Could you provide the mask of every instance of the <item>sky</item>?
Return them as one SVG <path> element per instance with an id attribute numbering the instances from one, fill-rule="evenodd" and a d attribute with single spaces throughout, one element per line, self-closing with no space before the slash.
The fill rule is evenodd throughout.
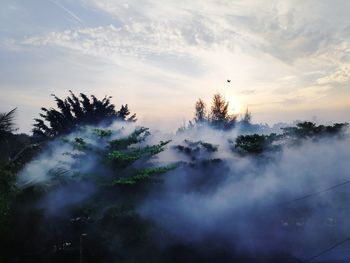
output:
<path id="1" fill-rule="evenodd" d="M 174 129 L 193 118 L 194 102 L 201 97 L 209 106 L 213 93 L 221 92 L 231 103 L 230 109 L 232 113 L 242 113 L 248 108 L 252 113 L 254 123 L 265 123 L 290 122 L 294 120 L 311 120 L 327 123 L 331 122 L 350 121 L 350 1 L 346 0 L 182 0 L 22 0 L 0 0 L 0 113 L 18 107 L 17 121 L 20 131 L 28 132 L 43 106 L 48 107 L 55 106 L 50 93 L 63 98 L 69 95 L 68 90 L 78 93 L 94 94 L 98 97 L 109 95 L 113 96 L 112 102 L 118 107 L 122 104 L 128 104 L 132 112 L 136 113 L 140 123 L 153 127 L 166 127 Z"/>

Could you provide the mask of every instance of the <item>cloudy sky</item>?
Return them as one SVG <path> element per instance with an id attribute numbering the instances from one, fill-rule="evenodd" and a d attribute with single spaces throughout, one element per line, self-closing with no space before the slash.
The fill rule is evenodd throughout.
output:
<path id="1" fill-rule="evenodd" d="M 38 115 L 41 106 L 54 106 L 50 93 L 65 97 L 70 89 L 77 93 L 82 92 L 99 96 L 112 95 L 115 105 L 128 103 L 132 111 L 136 112 L 141 123 L 175 128 L 193 117 L 193 103 L 200 97 L 209 103 L 214 92 L 222 92 L 231 102 L 232 112 L 243 112 L 247 106 L 253 114 L 253 121 L 270 123 L 300 119 L 316 119 L 320 121 L 350 121 L 350 0 L 186 0 L 36 0 L 0 0 L 0 112 L 6 111 L 18 106 L 17 120 L 22 131 L 29 131 L 32 119 Z"/>

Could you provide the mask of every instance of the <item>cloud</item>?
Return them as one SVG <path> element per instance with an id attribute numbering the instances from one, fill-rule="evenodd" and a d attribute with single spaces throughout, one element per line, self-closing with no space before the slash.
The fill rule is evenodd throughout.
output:
<path id="1" fill-rule="evenodd" d="M 339 37 L 339 33 L 345 33 L 349 24 L 346 11 L 350 8 L 349 3 L 335 5 L 333 1 L 325 1 L 321 3 L 314 1 L 305 2 L 292 0 L 284 1 L 271 1 L 269 5 L 260 1 L 208 1 L 204 4 L 200 1 L 191 1 L 191 4 L 169 2 L 145 1 L 130 1 L 127 8 L 123 7 L 122 1 L 112 1 L 108 0 L 96 1 L 90 0 L 90 4 L 120 19 L 126 24 L 132 21 L 141 21 L 147 23 L 172 24 L 177 28 L 184 28 L 186 24 L 191 30 L 196 32 L 196 26 L 204 31 L 212 33 L 216 31 L 229 42 L 232 34 L 249 41 L 245 44 L 252 45 L 281 58 L 293 60 L 301 56 L 315 52 L 334 36 Z M 221 35 L 223 30 L 227 35 Z"/>
<path id="2" fill-rule="evenodd" d="M 350 64 L 346 64 L 338 68 L 333 72 L 330 74 L 321 78 L 317 79 L 317 82 L 322 85 L 331 84 L 345 84 L 349 85 L 350 83 Z"/>
<path id="3" fill-rule="evenodd" d="M 247 90 L 244 90 L 239 92 L 239 94 L 246 95 L 254 94 L 256 91 L 257 90 L 251 89 Z"/>
<path id="4" fill-rule="evenodd" d="M 230 96 L 240 96 L 242 107 L 249 104 L 274 105 L 268 108 L 260 107 L 253 110 L 283 110 L 283 105 L 274 101 L 304 99 L 305 103 L 288 104 L 292 110 L 299 111 L 301 106 L 316 109 L 325 100 L 324 96 L 316 96 L 317 103 L 311 96 L 332 88 L 342 89 L 347 85 L 350 43 L 348 12 L 350 8 L 350 2 L 338 1 L 308 1 L 294 0 L 261 2 L 257 0 L 240 1 L 209 0 L 204 2 L 199 0 L 178 2 L 149 0 L 136 1 L 100 0 L 82 0 L 75 2 L 63 1 L 64 11 L 74 19 L 74 25 L 54 26 L 52 20 L 49 27 L 36 33 L 32 26 L 29 34 L 5 39 L 1 48 L 7 52 L 14 53 L 13 57 L 18 57 L 18 53 L 37 56 L 38 50 L 45 50 L 49 56 L 41 65 L 32 57 L 38 71 L 45 67 L 48 60 L 59 61 L 64 57 L 75 64 L 88 61 L 90 70 L 85 82 L 80 82 L 76 85 L 86 90 L 96 90 L 97 85 L 115 93 L 127 94 L 126 98 L 137 98 L 129 103 L 135 104 L 145 103 L 136 97 L 150 97 L 152 106 L 143 104 L 141 108 L 145 109 L 149 108 L 151 112 L 160 112 L 160 108 L 154 108 L 164 101 L 165 96 L 174 100 L 169 104 L 176 105 L 175 101 L 181 101 L 181 109 L 185 109 L 186 114 L 177 116 L 179 120 L 190 114 L 191 104 L 196 98 L 201 97 L 208 101 L 213 93 L 218 91 Z M 73 76 L 67 63 L 48 62 L 57 64 L 53 72 L 64 72 L 68 76 Z M 54 86 L 56 82 L 47 80 L 42 86 Z M 74 72 L 74 76 L 86 74 L 86 70 Z M 37 82 L 29 77 L 23 80 L 28 83 Z M 54 9 L 51 4 L 42 11 Z M 32 68 L 29 60 L 22 63 L 28 63 L 27 68 Z M 63 86 L 72 86 L 68 81 L 69 77 Z M 231 79 L 230 87 L 226 84 L 226 79 Z M 12 72 L 18 71 L 17 67 L 11 67 Z M 350 98 L 350 92 L 345 92 L 345 97 Z M 9 16 L 2 24 L 8 24 Z M 124 87 L 116 91 L 112 87 Z M 79 19 L 84 22 L 77 27 Z M 27 72 L 18 72 L 22 75 L 28 75 Z M 107 69 L 103 73 L 99 68 Z M 94 76 L 93 84 L 90 76 Z M 174 112 L 180 112 L 178 107 Z"/>

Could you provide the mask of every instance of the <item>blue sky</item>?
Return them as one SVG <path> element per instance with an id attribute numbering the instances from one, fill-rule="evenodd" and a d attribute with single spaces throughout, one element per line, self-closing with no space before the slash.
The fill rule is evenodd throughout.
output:
<path id="1" fill-rule="evenodd" d="M 132 110 L 136 112 L 141 123 L 152 126 L 179 127 L 183 121 L 192 119 L 194 102 L 201 96 L 208 104 L 214 92 L 222 92 L 231 102 L 231 112 L 243 112 L 247 106 L 252 111 L 254 121 L 271 123 L 299 119 L 316 119 L 320 121 L 349 121 L 350 111 L 350 0 L 265 0 L 193 0 L 189 1 L 151 0 L 126 1 L 106 0 L 1 0 L 0 7 L 0 112 L 6 111 L 18 106 L 18 123 L 22 131 L 29 131 L 33 118 L 38 116 L 40 106 L 54 106 L 50 93 L 65 97 L 70 89 L 77 93 L 82 92 L 99 96 L 112 95 L 115 105 L 128 103 Z"/>

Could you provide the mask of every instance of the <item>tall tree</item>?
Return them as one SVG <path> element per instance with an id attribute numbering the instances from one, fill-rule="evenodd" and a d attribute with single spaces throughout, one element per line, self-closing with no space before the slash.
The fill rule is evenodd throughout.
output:
<path id="1" fill-rule="evenodd" d="M 247 108 L 245 113 L 241 121 L 243 124 L 250 124 L 251 122 L 252 116 L 251 112 L 249 112 L 248 108 Z"/>
<path id="2" fill-rule="evenodd" d="M 202 99 L 200 99 L 196 102 L 195 107 L 195 119 L 194 119 L 196 123 L 202 123 L 206 121 L 207 121 L 207 117 L 206 106 Z"/>
<path id="3" fill-rule="evenodd" d="M 223 96 L 219 93 L 215 94 L 214 94 L 212 102 L 211 110 L 210 115 L 210 122 L 213 127 L 221 129 L 230 129 L 234 127 L 235 125 L 237 116 L 233 115 L 230 115 L 228 111 L 229 107 L 229 102 L 227 102 Z"/>
<path id="4" fill-rule="evenodd" d="M 97 99 L 94 95 L 88 96 L 82 93 L 78 97 L 70 90 L 70 96 L 63 100 L 52 94 L 57 104 L 57 109 L 52 108 L 48 109 L 43 107 L 42 109 L 43 113 L 39 114 L 41 118 L 36 118 L 33 131 L 34 135 L 42 137 L 53 137 L 71 132 L 74 129 L 82 125 L 91 125 L 98 124 L 103 122 L 108 124 L 116 120 L 133 122 L 136 121 L 136 114 L 131 115 L 127 105 L 122 105 L 119 111 L 115 111 L 115 105 L 110 102 L 111 97 L 105 97 L 101 100 Z"/>

